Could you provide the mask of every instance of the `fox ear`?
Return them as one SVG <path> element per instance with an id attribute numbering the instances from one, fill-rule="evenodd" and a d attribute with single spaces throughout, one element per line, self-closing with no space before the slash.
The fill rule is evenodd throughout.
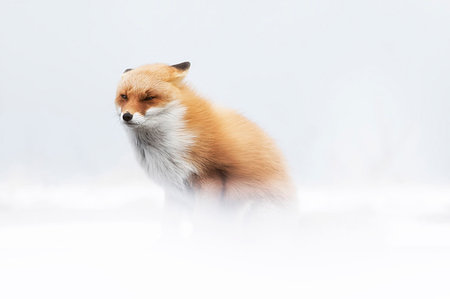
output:
<path id="1" fill-rule="evenodd" d="M 173 75 L 173 80 L 177 81 L 181 81 L 186 75 L 190 67 L 190 62 L 182 62 L 182 63 L 171 65 L 172 69 L 174 70 Z"/>
<path id="2" fill-rule="evenodd" d="M 130 72 L 128 71 L 134 70 L 132 68 L 128 68 L 126 69 L 125 69 L 123 73 Z"/>
<path id="3" fill-rule="evenodd" d="M 171 65 L 171 67 L 173 67 L 180 71 L 185 72 L 189 70 L 191 63 L 187 61 L 186 62 L 178 63 L 180 64 Z"/>

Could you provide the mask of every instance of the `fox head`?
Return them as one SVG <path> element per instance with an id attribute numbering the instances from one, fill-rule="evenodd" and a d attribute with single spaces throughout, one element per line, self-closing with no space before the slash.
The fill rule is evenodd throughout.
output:
<path id="1" fill-rule="evenodd" d="M 174 65 L 154 64 L 141 66 L 135 69 L 126 69 L 123 73 L 117 89 L 115 101 L 117 111 L 122 123 L 129 127 L 138 127 L 152 121 L 153 116 L 166 107 L 171 102 L 179 97 L 180 93 L 180 84 L 190 67 L 189 61 Z"/>

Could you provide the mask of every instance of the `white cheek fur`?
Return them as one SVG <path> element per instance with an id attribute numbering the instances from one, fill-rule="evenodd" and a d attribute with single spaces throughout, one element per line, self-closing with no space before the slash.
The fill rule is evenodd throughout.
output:
<path id="1" fill-rule="evenodd" d="M 136 125 L 142 125 L 145 121 L 145 117 L 138 112 L 135 112 L 133 115 L 133 117 L 131 121 L 129 122 Z"/>

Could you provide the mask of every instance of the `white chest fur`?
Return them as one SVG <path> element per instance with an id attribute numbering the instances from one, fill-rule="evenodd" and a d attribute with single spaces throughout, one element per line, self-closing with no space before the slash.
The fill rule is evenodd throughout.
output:
<path id="1" fill-rule="evenodd" d="M 194 141 L 195 136 L 186 130 L 183 117 L 186 109 L 177 101 L 173 101 L 165 106 L 156 108 L 150 108 L 147 112 L 141 125 L 136 128 L 130 128 L 129 132 L 141 163 L 151 178 L 163 185 L 183 189 L 187 187 L 189 177 L 197 171 L 194 166 L 188 159 L 188 151 Z"/>

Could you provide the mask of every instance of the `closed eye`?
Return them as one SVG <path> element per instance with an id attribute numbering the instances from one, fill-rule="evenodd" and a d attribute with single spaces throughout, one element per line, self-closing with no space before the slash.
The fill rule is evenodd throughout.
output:
<path id="1" fill-rule="evenodd" d="M 153 96 L 149 96 L 145 98 L 144 97 L 143 101 L 150 101 L 154 99 L 155 98 L 157 98 Z"/>

